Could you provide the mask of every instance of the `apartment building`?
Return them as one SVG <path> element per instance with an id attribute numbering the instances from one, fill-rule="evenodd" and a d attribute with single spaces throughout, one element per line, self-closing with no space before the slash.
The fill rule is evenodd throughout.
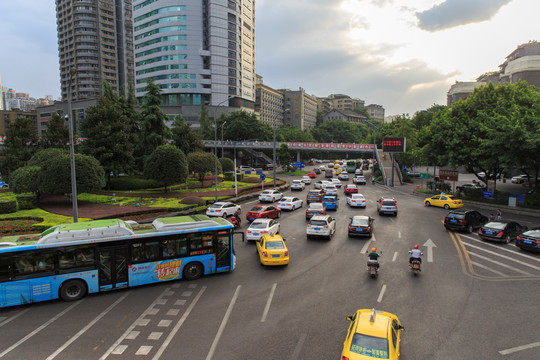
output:
<path id="1" fill-rule="evenodd" d="M 278 90 L 284 94 L 284 125 L 289 125 L 297 127 L 303 130 L 310 129 L 316 126 L 317 108 L 317 97 L 307 94 L 304 89 L 300 88 L 294 91 L 287 89 Z"/>

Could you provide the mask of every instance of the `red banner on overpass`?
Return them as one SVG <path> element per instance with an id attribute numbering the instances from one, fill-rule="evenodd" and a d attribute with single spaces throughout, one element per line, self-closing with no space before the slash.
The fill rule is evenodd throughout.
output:
<path id="1" fill-rule="evenodd" d="M 301 149 L 333 150 L 337 149 L 344 150 L 369 150 L 373 151 L 375 145 L 371 144 L 344 143 L 322 143 L 300 142 L 287 142 L 288 148 L 292 150 Z"/>

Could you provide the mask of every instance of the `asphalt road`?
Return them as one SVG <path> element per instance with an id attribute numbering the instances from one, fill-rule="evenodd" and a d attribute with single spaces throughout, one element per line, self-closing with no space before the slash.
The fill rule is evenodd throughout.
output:
<path id="1" fill-rule="evenodd" d="M 339 226 L 332 240 L 306 240 L 304 208 L 283 214 L 279 221 L 291 255 L 291 263 L 285 267 L 260 267 L 254 243 L 236 242 L 237 268 L 232 273 L 209 276 L 195 281 L 177 281 L 95 295 L 73 303 L 57 301 L 0 310 L 0 359 L 186 359 L 226 360 L 249 359 L 338 359 L 348 324 L 345 318 L 359 308 L 374 308 L 396 313 L 406 328 L 402 337 L 401 359 L 505 359 L 512 360 L 537 358 L 540 346 L 536 321 L 540 283 L 540 255 L 521 251 L 512 245 L 481 242 L 476 234 L 461 234 L 445 231 L 441 221 L 446 213 L 444 209 L 423 207 L 421 198 L 381 186 L 369 184 L 359 188 L 369 201 L 366 209 L 349 209 L 341 189 L 339 209 L 334 213 Z M 375 232 L 372 239 L 347 237 L 348 217 L 358 213 L 375 217 Z M 408 249 L 417 243 L 425 252 L 422 274 L 413 277 L 407 265 Z M 377 215 L 375 200 L 382 195 L 393 196 L 398 201 L 399 213 L 397 217 Z M 383 251 L 378 279 L 369 278 L 366 269 L 366 250 L 374 246 Z M 530 227 L 538 224 L 538 218 L 508 214 Z M 243 214 L 258 202 L 242 203 Z M 294 193 L 305 199 L 305 191 Z"/>

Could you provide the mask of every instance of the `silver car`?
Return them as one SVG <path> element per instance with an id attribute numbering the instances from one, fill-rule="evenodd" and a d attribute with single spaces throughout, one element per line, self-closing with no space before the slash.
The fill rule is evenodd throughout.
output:
<path id="1" fill-rule="evenodd" d="M 330 240 L 334 234 L 336 229 L 336 220 L 328 215 L 314 215 L 308 222 L 306 230 L 306 234 L 308 239 L 315 237 L 324 237 Z"/>

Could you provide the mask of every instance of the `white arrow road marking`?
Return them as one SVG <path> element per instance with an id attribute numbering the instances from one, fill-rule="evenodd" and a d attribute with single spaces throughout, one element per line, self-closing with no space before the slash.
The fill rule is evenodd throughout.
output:
<path id="1" fill-rule="evenodd" d="M 530 349 L 536 347 L 540 347 L 540 342 L 535 342 L 537 343 L 533 343 L 504 350 L 498 352 L 502 355 L 505 355 L 513 353 L 524 350 Z"/>
<path id="2" fill-rule="evenodd" d="M 429 262 L 433 262 L 433 248 L 437 246 L 435 244 L 430 238 L 422 245 L 425 247 L 427 247 L 427 261 Z"/>

